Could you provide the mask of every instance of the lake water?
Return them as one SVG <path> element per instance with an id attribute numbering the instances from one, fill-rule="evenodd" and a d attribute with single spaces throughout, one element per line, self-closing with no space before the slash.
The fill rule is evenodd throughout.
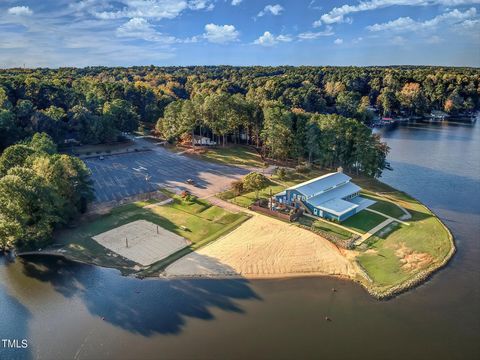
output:
<path id="1" fill-rule="evenodd" d="M 28 339 L 28 349 L 4 349 L 0 341 L 0 359 L 145 359 L 196 358 L 241 359 L 249 358 L 300 359 L 480 359 L 480 125 L 445 123 L 440 124 L 415 124 L 382 131 L 382 135 L 391 147 L 390 159 L 394 171 L 384 173 L 384 181 L 415 196 L 434 210 L 453 232 L 459 250 L 446 268 L 437 273 L 426 283 L 389 301 L 375 301 L 359 286 L 351 282 L 325 278 L 256 281 L 190 280 L 186 281 L 142 280 L 121 277 L 117 271 L 44 259 L 35 263 L 10 262 L 0 257 L 0 339 Z M 333 321 L 324 321 L 328 315 Z"/>

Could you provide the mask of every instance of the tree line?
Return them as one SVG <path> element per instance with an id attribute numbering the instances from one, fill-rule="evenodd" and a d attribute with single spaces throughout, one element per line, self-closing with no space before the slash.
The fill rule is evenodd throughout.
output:
<path id="1" fill-rule="evenodd" d="M 7 147 L 0 157 L 0 249 L 9 249 L 13 247 L 28 248 L 35 248 L 40 247 L 49 242 L 54 229 L 71 221 L 79 214 L 85 212 L 87 204 L 93 197 L 92 184 L 90 178 L 90 173 L 83 161 L 75 157 L 57 153 L 57 146 L 49 136 L 44 133 L 37 133 L 29 140 Z"/>
<path id="2" fill-rule="evenodd" d="M 325 167 L 334 168 L 340 165 L 351 171 L 361 172 L 369 176 L 380 176 L 382 171 L 387 165 L 386 158 L 389 149 L 366 125 L 355 119 L 333 114 L 308 113 L 301 109 L 289 109 L 279 101 L 262 101 L 255 97 L 220 93 L 207 95 L 197 95 L 191 100 L 177 100 L 166 107 L 164 114 L 157 122 L 156 129 L 160 135 L 170 141 L 177 141 L 186 137 L 189 141 L 196 136 L 206 136 L 215 140 L 223 146 L 229 141 L 235 143 L 243 142 L 257 146 L 263 153 L 263 157 L 284 161 L 288 160 L 305 161 Z"/>
<path id="3" fill-rule="evenodd" d="M 289 110 L 300 109 L 307 113 L 336 114 L 368 124 L 372 120 L 371 106 L 376 106 L 382 116 L 401 116 L 421 115 L 434 110 L 442 110 L 452 114 L 473 111 L 479 108 L 480 71 L 475 68 L 425 67 L 234 67 L 222 66 L 200 67 L 147 67 L 115 68 L 100 67 L 47 69 L 0 69 L 0 149 L 31 136 L 36 132 L 46 132 L 60 146 L 73 139 L 85 144 L 103 143 L 115 141 L 121 133 L 136 130 L 140 124 L 150 126 L 163 116 L 169 103 L 215 94 L 238 95 L 260 102 L 277 101 Z"/>

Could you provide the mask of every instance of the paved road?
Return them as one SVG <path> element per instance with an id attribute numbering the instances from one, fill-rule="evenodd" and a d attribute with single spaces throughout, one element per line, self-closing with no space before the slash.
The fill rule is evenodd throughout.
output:
<path id="1" fill-rule="evenodd" d="M 130 196 L 146 192 L 150 192 L 159 188 L 188 189 L 194 194 L 202 198 L 211 196 L 228 188 L 232 181 L 240 178 L 249 172 L 247 169 L 226 166 L 194 159 L 181 155 L 173 153 L 160 147 L 152 147 L 150 151 L 138 152 L 118 155 L 106 156 L 104 160 L 94 159 L 88 159 L 84 161 L 92 172 L 97 203 L 121 199 Z M 196 186 L 191 186 L 184 182 L 190 178 L 196 181 Z"/>

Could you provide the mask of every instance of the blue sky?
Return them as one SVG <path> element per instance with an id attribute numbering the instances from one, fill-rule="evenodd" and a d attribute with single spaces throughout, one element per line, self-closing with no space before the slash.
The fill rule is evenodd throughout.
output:
<path id="1" fill-rule="evenodd" d="M 390 65 L 396 64 L 431 65 L 480 66 L 480 0 L 287 0 L 28 0 L 0 0 L 0 67 L 44 67 L 104 65 L 108 66 L 157 65 Z"/>

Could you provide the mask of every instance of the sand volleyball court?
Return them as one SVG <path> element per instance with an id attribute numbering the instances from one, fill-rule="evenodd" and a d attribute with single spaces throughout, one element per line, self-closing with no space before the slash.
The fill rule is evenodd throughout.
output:
<path id="1" fill-rule="evenodd" d="M 325 239 L 309 231 L 287 223 L 261 215 L 255 216 L 224 237 L 196 251 L 189 254 L 167 267 L 164 275 L 168 277 L 219 277 L 240 276 L 248 278 L 257 278 L 280 277 L 311 275 L 331 275 L 351 278 L 355 278 L 358 273 L 358 269 L 353 262 L 343 255 L 336 246 Z"/>
<path id="2" fill-rule="evenodd" d="M 100 234 L 93 237 L 93 239 L 103 246 L 116 253 L 122 256 L 140 264 L 146 266 L 165 258 L 175 252 L 189 245 L 189 241 L 182 237 L 164 229 L 156 224 L 143 220 L 139 220 L 121 226 Z"/>

